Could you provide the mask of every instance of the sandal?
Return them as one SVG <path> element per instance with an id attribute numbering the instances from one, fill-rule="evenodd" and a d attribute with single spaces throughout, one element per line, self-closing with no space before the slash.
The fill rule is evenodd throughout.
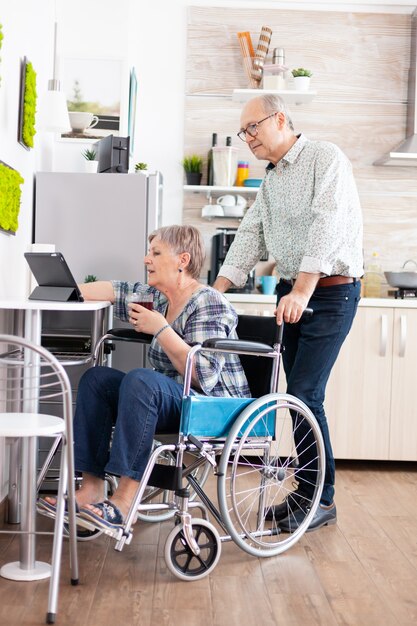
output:
<path id="1" fill-rule="evenodd" d="M 51 515 L 55 517 L 57 512 L 57 503 L 53 504 L 49 502 L 44 498 L 39 497 L 37 501 L 37 506 L 40 513 L 46 511 Z M 65 498 L 64 520 L 68 522 L 68 513 L 67 498 Z M 77 515 L 79 512 L 79 508 L 77 502 L 75 502 L 75 511 Z"/>
<path id="2" fill-rule="evenodd" d="M 79 513 L 81 518 L 83 518 L 93 523 L 97 528 L 104 529 L 117 530 L 124 527 L 124 518 L 118 507 L 108 500 L 98 503 L 94 503 L 90 505 L 102 510 L 102 515 L 97 514 L 91 510 L 85 507 L 81 507 Z"/>

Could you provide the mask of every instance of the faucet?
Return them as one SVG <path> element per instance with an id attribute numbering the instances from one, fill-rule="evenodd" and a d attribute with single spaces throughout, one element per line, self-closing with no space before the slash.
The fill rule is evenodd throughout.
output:
<path id="1" fill-rule="evenodd" d="M 411 259 L 410 259 L 406 261 L 405 261 L 402 267 L 403 270 L 408 263 L 413 263 L 416 267 L 417 270 L 417 262 L 415 260 Z"/>

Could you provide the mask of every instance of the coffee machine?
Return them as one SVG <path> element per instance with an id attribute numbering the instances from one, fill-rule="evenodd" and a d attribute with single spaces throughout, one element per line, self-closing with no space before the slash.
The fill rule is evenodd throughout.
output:
<path id="1" fill-rule="evenodd" d="M 218 229 L 221 231 L 215 234 L 212 239 L 211 258 L 211 262 L 208 277 L 208 282 L 211 286 L 216 278 L 219 270 L 223 263 L 236 234 L 237 229 Z M 242 288 L 232 288 L 227 291 L 231 293 L 251 293 L 255 291 L 255 270 L 253 270 L 249 273 L 247 283 Z"/>

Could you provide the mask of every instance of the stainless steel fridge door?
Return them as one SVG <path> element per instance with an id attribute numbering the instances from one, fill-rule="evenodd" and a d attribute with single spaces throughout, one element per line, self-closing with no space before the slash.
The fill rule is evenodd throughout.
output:
<path id="1" fill-rule="evenodd" d="M 57 251 L 62 252 L 77 282 L 83 282 L 87 274 L 96 275 L 98 280 L 120 279 L 130 281 L 146 281 L 145 269 L 143 261 L 147 248 L 147 234 L 159 225 L 161 211 L 162 177 L 158 172 L 147 177 L 139 174 L 101 174 L 41 172 L 36 174 L 33 242 L 39 243 L 53 243 Z M 145 364 L 141 345 L 123 345 L 119 342 L 113 357 L 113 366 L 126 371 Z M 71 320 L 57 321 L 60 326 L 72 326 Z M 121 322 L 115 321 L 113 326 L 125 326 Z"/>

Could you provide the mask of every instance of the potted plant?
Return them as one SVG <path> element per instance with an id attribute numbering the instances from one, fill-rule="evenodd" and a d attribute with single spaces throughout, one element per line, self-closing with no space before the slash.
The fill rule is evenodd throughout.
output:
<path id="1" fill-rule="evenodd" d="M 298 68 L 292 70 L 292 74 L 294 78 L 295 90 L 298 91 L 309 91 L 310 79 L 312 75 L 312 72 L 304 68 Z"/>
<path id="2" fill-rule="evenodd" d="M 135 169 L 135 173 L 139 173 L 147 175 L 147 164 L 142 162 L 138 162 L 137 164 L 136 162 L 134 169 Z"/>
<path id="3" fill-rule="evenodd" d="M 85 171 L 89 173 L 97 173 L 98 166 L 98 162 L 96 158 L 97 156 L 97 152 L 93 149 L 86 149 L 82 154 L 85 160 Z"/>
<path id="4" fill-rule="evenodd" d="M 200 156 L 196 155 L 192 155 L 183 158 L 182 165 L 185 172 L 187 185 L 198 185 L 201 183 L 202 173 L 202 168 L 203 160 Z"/>

